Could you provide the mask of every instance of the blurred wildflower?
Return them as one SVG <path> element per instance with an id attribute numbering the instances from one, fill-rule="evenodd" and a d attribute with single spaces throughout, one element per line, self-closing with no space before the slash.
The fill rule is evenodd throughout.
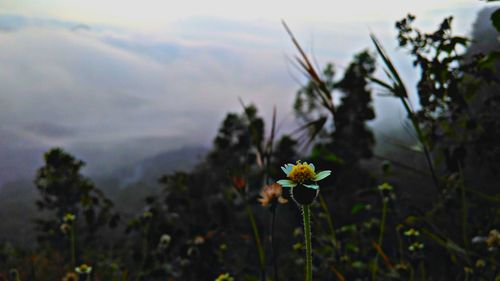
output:
<path id="1" fill-rule="evenodd" d="M 75 268 L 75 272 L 79 273 L 80 274 L 90 274 L 92 271 L 92 267 L 84 263 L 79 266 Z"/>
<path id="2" fill-rule="evenodd" d="M 250 241 L 252 239 L 251 235 L 245 234 L 241 234 L 240 237 L 243 241 Z"/>
<path id="3" fill-rule="evenodd" d="M 144 213 L 143 211 L 142 218 L 146 220 L 151 218 L 153 215 L 153 213 L 149 211 L 145 211 Z"/>
<path id="4" fill-rule="evenodd" d="M 351 266 L 356 269 L 362 269 L 366 267 L 365 263 L 364 263 L 361 261 L 355 261 L 351 263 Z"/>
<path id="5" fill-rule="evenodd" d="M 78 281 L 78 275 L 76 273 L 72 272 L 68 272 L 61 280 L 62 281 Z"/>
<path id="6" fill-rule="evenodd" d="M 160 238 L 159 244 L 159 248 L 164 249 L 166 249 L 169 245 L 171 241 L 171 236 L 167 234 L 163 234 Z"/>
<path id="7" fill-rule="evenodd" d="M 388 184 L 390 183 L 385 182 L 384 183 L 378 186 L 378 189 L 381 191 L 392 191 L 393 189 L 392 185 Z"/>
<path id="8" fill-rule="evenodd" d="M 420 232 L 419 231 L 414 229 L 415 228 L 411 228 L 403 233 L 405 234 L 403 235 L 408 236 L 419 236 L 420 234 Z"/>
<path id="9" fill-rule="evenodd" d="M 497 229 L 493 229 L 489 232 L 488 236 L 476 236 L 472 238 L 471 242 L 475 244 L 478 243 L 486 243 L 487 246 L 489 251 L 493 251 L 498 248 L 500 247 L 500 233 Z"/>
<path id="10" fill-rule="evenodd" d="M 304 248 L 303 244 L 299 242 L 298 242 L 294 244 L 292 248 L 296 251 L 301 250 Z"/>
<path id="11" fill-rule="evenodd" d="M 343 262 L 349 262 L 350 260 L 349 256 L 347 255 L 343 255 L 340 257 L 340 261 Z"/>
<path id="12" fill-rule="evenodd" d="M 234 278 L 229 275 L 231 274 L 227 273 L 223 273 L 225 274 L 221 274 L 214 280 L 217 281 L 234 281 Z"/>
<path id="13" fill-rule="evenodd" d="M 63 218 L 63 221 L 67 223 L 69 223 L 73 222 L 76 218 L 74 214 L 70 213 L 66 213 Z"/>
<path id="14" fill-rule="evenodd" d="M 491 250 L 495 248 L 500 247 L 500 233 L 498 230 L 494 229 L 490 231 L 488 236 L 486 239 L 486 243 L 489 249 Z"/>
<path id="15" fill-rule="evenodd" d="M 10 275 L 12 280 L 15 281 L 20 281 L 19 273 L 17 269 L 11 269 L 9 272 Z"/>
<path id="16" fill-rule="evenodd" d="M 301 228 L 295 228 L 293 232 L 293 235 L 296 237 L 303 235 L 303 229 Z"/>
<path id="17" fill-rule="evenodd" d="M 205 243 L 205 238 L 203 236 L 199 235 L 195 237 L 194 242 L 195 245 L 200 245 Z"/>
<path id="18" fill-rule="evenodd" d="M 394 192 L 394 187 L 390 184 L 386 182 L 385 182 L 381 184 L 376 188 L 380 191 L 384 201 L 387 202 L 389 199 L 394 200 L 396 199 L 396 196 Z"/>
<path id="19" fill-rule="evenodd" d="M 217 231 L 213 230 L 210 230 L 210 232 L 209 230 L 205 236 L 205 239 L 211 239 L 216 235 Z"/>
<path id="20" fill-rule="evenodd" d="M 464 272 L 468 274 L 473 274 L 473 269 L 470 267 L 466 267 L 468 266 L 464 267 Z"/>
<path id="21" fill-rule="evenodd" d="M 405 262 L 402 262 L 397 264 L 396 263 L 395 268 L 398 270 L 406 270 L 410 269 L 410 265 L 409 264 Z"/>
<path id="22" fill-rule="evenodd" d="M 261 205 L 265 207 L 271 205 L 269 204 L 274 205 L 277 203 L 284 204 L 288 202 L 283 196 L 282 198 L 282 189 L 281 185 L 275 183 L 273 184 L 267 185 L 263 187 L 260 193 L 260 197 L 258 200 L 261 204 Z"/>
<path id="23" fill-rule="evenodd" d="M 235 176 L 233 177 L 231 177 L 232 182 L 234 187 L 238 190 L 243 190 L 245 188 L 246 184 L 244 178 Z"/>
<path id="24" fill-rule="evenodd" d="M 474 244 L 479 243 L 486 242 L 487 238 L 488 237 L 480 236 L 476 236 L 472 238 L 471 241 Z"/>
<path id="25" fill-rule="evenodd" d="M 68 234 L 71 230 L 71 226 L 69 224 L 65 223 L 64 223 L 60 225 L 60 231 L 64 234 Z"/>
<path id="26" fill-rule="evenodd" d="M 482 259 L 478 259 L 476 262 L 475 266 L 478 268 L 482 268 L 486 266 L 486 262 Z"/>
<path id="27" fill-rule="evenodd" d="M 408 248 L 410 251 L 414 251 L 419 250 L 424 248 L 424 244 L 423 244 L 419 242 L 415 242 L 411 244 Z"/>

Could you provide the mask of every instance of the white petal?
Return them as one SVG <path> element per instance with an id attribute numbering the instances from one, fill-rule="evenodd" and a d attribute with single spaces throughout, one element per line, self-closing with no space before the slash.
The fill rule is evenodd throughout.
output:
<path id="1" fill-rule="evenodd" d="M 310 163 L 309 164 L 309 165 L 313 172 L 315 171 L 315 167 L 314 164 Z"/>
<path id="2" fill-rule="evenodd" d="M 317 190 L 318 188 L 319 190 L 319 186 L 316 184 L 304 184 L 305 187 Z"/>
<path id="3" fill-rule="evenodd" d="M 276 182 L 281 185 L 283 187 L 295 187 L 297 184 L 294 182 L 290 180 L 282 179 L 284 180 L 280 180 Z"/>
<path id="4" fill-rule="evenodd" d="M 288 175 L 288 173 L 286 167 L 287 166 L 282 166 L 281 168 L 284 173 Z"/>
<path id="5" fill-rule="evenodd" d="M 285 165 L 281 167 L 284 173 L 288 176 L 292 170 L 294 166 L 293 164 L 285 164 Z"/>
<path id="6" fill-rule="evenodd" d="M 317 174 L 316 175 L 314 179 L 314 181 L 318 181 L 323 179 L 327 177 L 331 174 L 331 171 L 327 170 L 323 171 L 322 171 Z"/>

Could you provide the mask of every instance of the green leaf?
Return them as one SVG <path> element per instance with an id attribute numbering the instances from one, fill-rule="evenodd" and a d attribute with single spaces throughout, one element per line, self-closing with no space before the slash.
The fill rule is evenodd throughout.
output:
<path id="1" fill-rule="evenodd" d="M 362 203 L 358 203 L 354 205 L 351 210 L 351 214 L 356 214 L 365 209 L 366 207 L 366 205 Z"/>
<path id="2" fill-rule="evenodd" d="M 361 261 L 356 261 L 351 264 L 352 267 L 357 269 L 361 269 L 366 267 L 364 263 Z"/>
<path id="3" fill-rule="evenodd" d="M 347 242 L 345 246 L 346 250 L 356 253 L 359 252 L 359 247 L 353 243 L 351 242 Z"/>
<path id="4" fill-rule="evenodd" d="M 398 72 L 387 54 L 385 50 L 374 34 L 370 34 L 370 38 L 375 46 L 378 53 L 381 57 L 388 70 L 387 74 L 388 74 L 391 79 L 396 83 L 396 87 L 392 87 L 396 96 L 403 97 L 408 97 L 407 91 Z M 382 87 L 383 85 L 376 81 L 373 82 L 379 83 Z"/>
<path id="5" fill-rule="evenodd" d="M 492 22 L 492 24 L 496 29 L 499 33 L 500 31 L 500 8 L 499 8 L 492 14 L 490 18 Z"/>
<path id="6" fill-rule="evenodd" d="M 492 69 L 494 67 L 495 63 L 496 62 L 500 60 L 500 52 L 496 51 L 493 51 L 483 58 L 479 63 L 479 67 L 484 68 L 488 68 Z"/>

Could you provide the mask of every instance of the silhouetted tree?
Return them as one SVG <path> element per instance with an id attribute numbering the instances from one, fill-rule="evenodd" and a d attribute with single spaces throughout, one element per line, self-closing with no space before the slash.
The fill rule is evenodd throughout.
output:
<path id="1" fill-rule="evenodd" d="M 48 219 L 40 219 L 37 221 L 41 234 L 40 239 L 57 236 L 59 230 L 59 226 L 65 214 L 69 213 L 73 214 L 77 217 L 77 221 L 80 221 L 80 216 L 85 220 L 85 226 L 82 231 L 90 238 L 101 227 L 107 224 L 111 226 L 115 226 L 119 219 L 118 215 L 112 213 L 113 203 L 98 189 L 94 185 L 91 180 L 81 174 L 81 170 L 85 165 L 83 161 L 76 159 L 71 155 L 59 148 L 55 148 L 50 150 L 44 155 L 45 165 L 38 170 L 35 184 L 41 195 L 41 199 L 36 202 L 40 210 L 46 210 L 51 211 L 54 216 Z"/>

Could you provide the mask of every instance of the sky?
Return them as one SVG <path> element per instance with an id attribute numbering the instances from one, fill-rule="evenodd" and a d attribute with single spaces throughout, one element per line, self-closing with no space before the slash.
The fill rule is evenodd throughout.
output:
<path id="1" fill-rule="evenodd" d="M 411 11 L 417 14 L 421 14 L 442 9 L 454 9 L 478 5 L 477 1 L 463 0 L 430 0 L 408 1 L 393 0 L 363 1 L 316 0 L 308 1 L 273 0 L 236 1 L 232 0 L 214 0 L 210 1 L 188 0 L 183 1 L 155 0 L 136 1 L 126 0 L 48 0 L 44 1 L 36 0 L 4 0 L 0 7 L 10 12 L 40 16 L 44 16 L 90 23 L 100 23 L 137 28 L 157 29 L 181 20 L 200 17 L 206 17 L 231 20 L 257 21 L 255 20 L 273 21 L 283 18 L 289 20 L 308 23 L 312 22 L 331 23 L 354 22 L 369 22 L 379 20 L 394 20 L 401 16 L 401 11 Z"/>
<path id="2" fill-rule="evenodd" d="M 268 121 L 276 105 L 283 134 L 296 127 L 292 110 L 294 94 L 304 80 L 289 61 L 296 53 L 280 22 L 284 19 L 309 53 L 313 54 L 319 66 L 331 61 L 342 71 L 355 53 L 371 46 L 368 34 L 373 31 L 386 46 L 409 83 L 416 81 L 417 74 L 404 52 L 396 50 L 394 22 L 410 12 L 417 16 L 417 25 L 424 30 L 433 30 L 445 16 L 455 15 L 454 27 L 457 33 L 467 35 L 478 11 L 489 4 L 474 0 L 428 0 L 412 1 L 390 0 L 368 1 L 266 1 L 262 0 L 244 1 L 224 0 L 202 1 L 189 0 L 179 1 L 153 0 L 135 1 L 113 0 L 0 0 L 0 116 L 0 177 L 7 177 L 28 163 L 40 164 L 42 152 L 53 146 L 63 146 L 94 165 L 109 166 L 116 162 L 133 161 L 167 150 L 187 145 L 209 145 L 227 111 L 240 111 L 239 97 L 246 103 L 255 103 Z M 377 97 L 375 101 L 378 116 L 373 126 L 399 126 L 404 115 L 395 100 Z"/>

